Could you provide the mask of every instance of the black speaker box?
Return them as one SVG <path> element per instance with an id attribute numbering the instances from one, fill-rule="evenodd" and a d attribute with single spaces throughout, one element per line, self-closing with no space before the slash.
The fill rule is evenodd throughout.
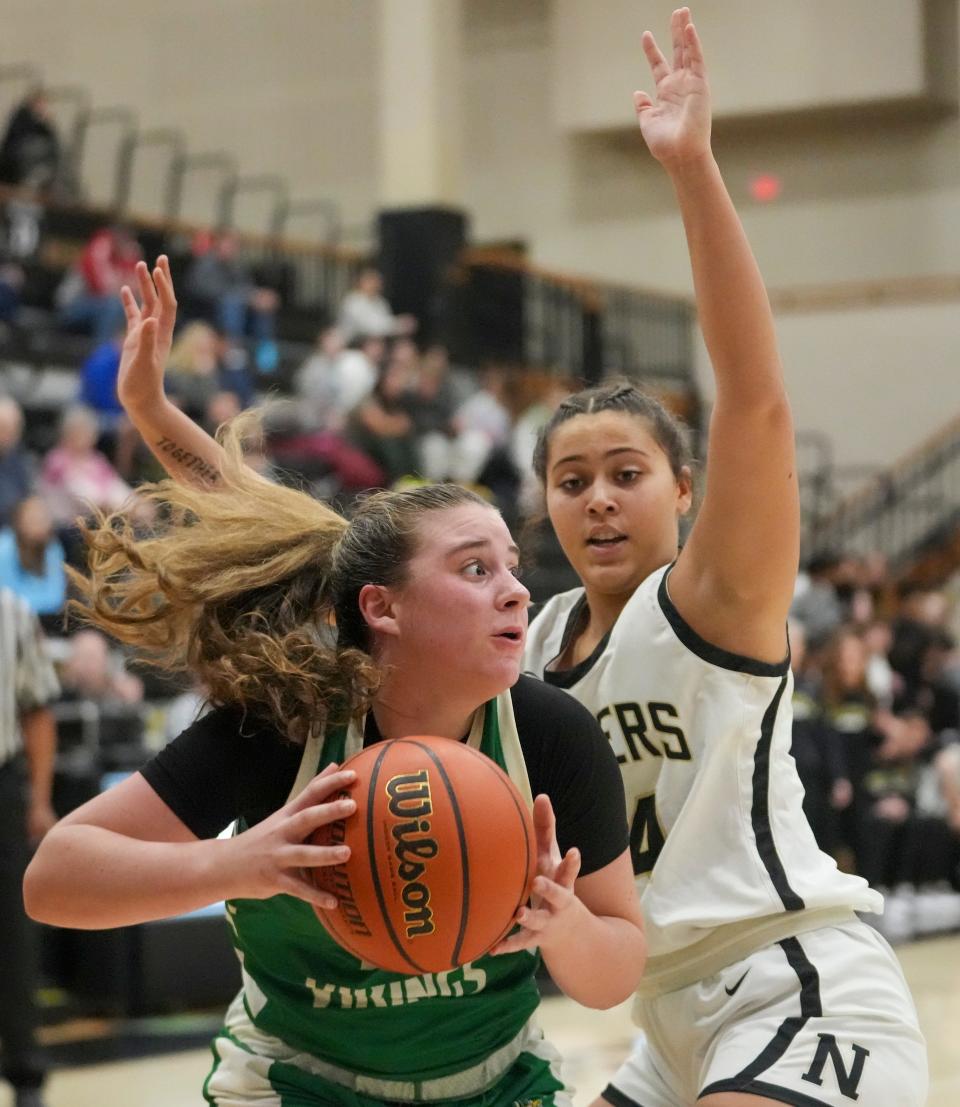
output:
<path id="1" fill-rule="evenodd" d="M 468 228 L 466 215 L 462 211 L 438 207 L 383 210 L 377 219 L 380 248 L 379 265 L 384 278 L 384 291 L 395 313 L 411 313 L 419 319 L 418 341 L 422 344 L 446 339 L 443 324 L 450 287 L 451 272 L 465 244 Z"/>

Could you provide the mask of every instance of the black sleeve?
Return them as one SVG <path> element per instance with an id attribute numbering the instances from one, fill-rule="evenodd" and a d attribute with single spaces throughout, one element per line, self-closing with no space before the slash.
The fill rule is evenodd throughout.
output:
<path id="1" fill-rule="evenodd" d="M 557 820 L 557 840 L 562 853 L 576 845 L 582 854 L 581 876 L 600 870 L 618 857 L 629 844 L 623 784 L 619 766 L 607 739 L 591 713 L 567 693 L 528 676 L 522 676 L 511 692 L 518 731 L 533 794 L 545 793 L 550 798 Z"/>
<path id="2" fill-rule="evenodd" d="M 294 781 L 303 749 L 286 742 L 267 727 L 257 725 L 236 708 L 217 708 L 192 724 L 141 769 L 142 775 L 163 801 L 198 838 L 213 838 L 238 817 L 251 826 L 284 804 Z"/>

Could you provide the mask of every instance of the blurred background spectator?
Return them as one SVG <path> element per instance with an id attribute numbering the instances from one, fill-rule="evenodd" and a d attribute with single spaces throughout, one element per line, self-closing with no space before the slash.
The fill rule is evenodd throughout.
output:
<path id="1" fill-rule="evenodd" d="M 40 490 L 49 507 L 70 564 L 80 564 L 82 553 L 76 522 L 77 518 L 89 516 L 91 509 L 114 511 L 127 500 L 132 491 L 103 453 L 96 448 L 99 432 L 96 416 L 90 409 L 78 405 L 67 409 L 63 417 L 58 442 L 43 459 L 40 477 Z"/>
<path id="2" fill-rule="evenodd" d="M 411 315 L 394 315 L 389 303 L 383 294 L 383 278 L 378 268 L 368 264 L 358 273 L 353 287 L 341 303 L 337 320 L 338 328 L 348 344 L 359 338 L 370 337 L 386 338 L 411 335 L 417 330 L 417 320 Z"/>
<path id="3" fill-rule="evenodd" d="M 67 274 L 57 291 L 57 300 L 62 324 L 68 328 L 89 333 L 97 343 L 107 342 L 125 326 L 125 316 L 118 294 L 124 284 L 135 286 L 135 268 L 142 255 L 141 247 L 132 230 L 125 226 L 117 224 L 105 227 L 94 233 L 83 250 L 77 263 Z"/>
<path id="4" fill-rule="evenodd" d="M 103 704 L 138 704 L 143 700 L 144 692 L 143 681 L 126 670 L 122 653 L 111 648 L 106 638 L 97 631 L 90 629 L 77 630 L 70 638 L 64 657 L 59 667 L 60 680 L 65 698 L 94 700 Z"/>
<path id="5" fill-rule="evenodd" d="M 61 165 L 61 151 L 59 138 L 50 114 L 48 96 L 42 88 L 34 88 L 14 110 L 8 122 L 0 147 L 0 182 L 44 192 L 51 190 L 57 181 Z"/>
<path id="6" fill-rule="evenodd" d="M 269 372 L 276 368 L 277 352 L 274 340 L 276 314 L 280 301 L 276 291 L 258 284 L 240 256 L 239 240 L 236 234 L 228 230 L 220 232 L 207 247 L 199 251 L 185 273 L 184 291 L 193 302 L 191 306 L 216 325 L 228 339 L 239 340 L 248 335 L 255 340 L 255 356 L 257 367 L 261 372 Z"/>
<path id="7" fill-rule="evenodd" d="M 165 381 L 166 390 L 170 396 L 191 418 L 206 425 L 206 415 L 208 404 L 215 395 L 223 391 L 235 394 L 240 410 L 249 405 L 254 398 L 254 388 L 248 370 L 244 353 L 224 338 L 209 324 L 201 321 L 193 321 L 185 325 L 179 332 L 171 350 Z"/>
<path id="8" fill-rule="evenodd" d="M 370 395 L 354 409 L 347 427 L 348 440 L 372 459 L 383 472 L 387 485 L 405 477 L 418 476 L 420 472 L 420 454 L 414 422 L 409 413 L 408 394 L 413 384 L 411 365 L 405 355 L 390 357 Z"/>
<path id="9" fill-rule="evenodd" d="M 27 602 L 34 613 L 41 616 L 54 616 L 62 613 L 66 599 L 66 579 L 64 569 L 64 548 L 55 535 L 53 518 L 45 501 L 38 496 L 28 496 L 19 502 L 13 510 L 11 525 L 0 529 L 0 587 L 6 587 Z"/>
<path id="10" fill-rule="evenodd" d="M 0 395 L 0 526 L 9 525 L 15 505 L 29 494 L 32 484 L 32 465 L 23 444 L 23 412 L 18 402 L 11 397 Z"/>

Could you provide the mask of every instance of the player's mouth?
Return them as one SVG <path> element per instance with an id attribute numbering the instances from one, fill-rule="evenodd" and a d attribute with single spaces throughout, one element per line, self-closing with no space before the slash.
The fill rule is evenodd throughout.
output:
<path id="1" fill-rule="evenodd" d="M 505 643 L 522 646 L 524 642 L 524 629 L 520 626 L 507 628 L 493 635 L 494 638 Z"/>
<path id="2" fill-rule="evenodd" d="M 607 532 L 594 534 L 587 538 L 586 543 L 588 546 L 596 549 L 603 549 L 613 547 L 628 541 L 624 534 Z"/>

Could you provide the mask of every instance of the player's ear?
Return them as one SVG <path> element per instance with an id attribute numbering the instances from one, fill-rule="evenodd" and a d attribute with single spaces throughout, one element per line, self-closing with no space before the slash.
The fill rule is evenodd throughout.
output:
<path id="1" fill-rule="evenodd" d="M 682 516 L 688 514 L 693 502 L 693 476 L 690 466 L 683 465 L 677 479 L 678 497 L 678 514 Z"/>
<path id="2" fill-rule="evenodd" d="M 399 628 L 394 607 L 394 596 L 392 590 L 383 585 L 367 584 L 361 588 L 358 597 L 358 604 L 363 618 L 373 632 L 395 636 L 399 635 Z"/>

